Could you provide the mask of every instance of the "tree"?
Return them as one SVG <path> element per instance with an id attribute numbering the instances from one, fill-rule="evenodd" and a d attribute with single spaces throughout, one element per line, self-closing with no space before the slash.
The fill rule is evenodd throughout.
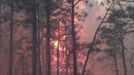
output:
<path id="1" fill-rule="evenodd" d="M 71 22 L 72 26 L 72 38 L 73 42 L 72 45 L 73 59 L 73 67 L 74 69 L 73 68 L 74 74 L 75 75 L 77 75 L 77 60 L 76 56 L 77 58 L 76 51 L 76 40 L 75 36 L 76 36 L 75 32 L 74 19 L 74 8 L 75 8 L 74 4 L 74 0 L 71 1 L 72 6 L 71 13 L 72 13 L 71 16 L 71 20 L 72 24 Z"/>
<path id="2" fill-rule="evenodd" d="M 50 45 L 50 39 L 51 35 L 50 26 L 50 15 L 51 11 L 50 13 L 51 5 L 51 0 L 45 0 L 46 5 L 45 3 L 46 7 L 45 6 L 46 14 L 47 28 L 46 41 L 46 46 L 47 44 L 46 49 L 46 75 L 51 75 L 51 54 L 50 50 L 51 52 Z"/>
<path id="3" fill-rule="evenodd" d="M 82 70 L 82 75 L 84 75 L 86 66 L 89 58 L 90 53 L 94 51 L 95 42 L 97 37 L 98 32 L 106 18 L 108 13 L 111 8 L 113 4 L 113 1 L 107 10 L 104 16 L 97 29 L 95 32 L 93 39 L 93 41 L 92 41 L 88 51 L 87 54 L 87 56 Z"/>
<path id="4" fill-rule="evenodd" d="M 1 17 L 0 19 L 0 49 L 1 47 Z M 0 16 L 1 14 L 1 0 L 0 1 Z"/>
<path id="5" fill-rule="evenodd" d="M 9 75 L 12 75 L 13 73 L 13 69 L 12 71 L 13 67 L 13 16 L 14 12 L 13 14 L 14 10 L 13 4 L 14 0 L 10 0 L 11 11 L 10 22 L 11 22 L 10 25 L 10 47 L 9 58 L 10 56 L 9 63 Z"/>
<path id="6" fill-rule="evenodd" d="M 106 49 L 105 51 L 106 51 L 110 52 L 110 56 L 111 54 L 114 58 L 115 65 L 116 71 L 116 75 L 120 74 L 119 73 L 118 64 L 120 63 L 116 62 L 120 59 L 122 60 L 122 64 L 124 75 L 127 75 L 128 74 L 127 70 L 128 71 L 127 61 L 126 54 L 127 51 L 125 50 L 127 49 L 124 45 L 125 41 L 124 40 L 126 36 L 127 38 L 127 32 L 132 31 L 133 33 L 133 30 L 131 30 L 131 26 L 133 29 L 132 24 L 133 26 L 132 22 L 133 24 L 133 18 L 131 17 L 133 13 L 130 13 L 133 11 L 127 10 L 130 8 L 131 10 L 131 6 L 128 6 L 124 7 L 126 6 L 123 7 L 120 3 L 122 2 L 120 2 L 119 9 L 116 9 L 116 7 L 112 9 L 110 14 L 105 23 L 104 26 L 101 27 L 100 30 L 101 39 L 105 40 L 105 42 L 110 48 Z M 117 58 L 117 55 L 120 55 L 121 57 L 122 58 Z M 112 46 L 114 48 L 111 48 Z M 124 9 L 125 8 L 127 9 Z M 127 12 L 129 13 L 126 13 Z"/>
<path id="7" fill-rule="evenodd" d="M 1 43 L 2 45 L 1 40 L 1 31 L 2 33 L 1 28 L 1 0 L 0 2 L 0 49 L 1 47 Z"/>
<path id="8" fill-rule="evenodd" d="M 37 54 L 38 52 L 37 58 L 38 56 L 37 60 L 38 58 L 38 75 L 42 75 L 41 66 L 41 56 L 40 58 L 41 54 L 40 55 L 41 51 L 40 46 L 41 41 L 40 43 L 41 39 L 40 41 L 40 28 L 39 17 L 40 19 L 39 12 L 39 4 L 40 0 L 38 3 L 37 14 L 37 25 L 38 23 L 37 30 L 37 36 L 38 40 L 37 47 L 38 51 Z"/>
<path id="9" fill-rule="evenodd" d="M 36 15 L 37 5 L 35 0 L 33 0 L 32 5 L 33 6 L 32 11 L 32 17 L 33 15 L 32 20 L 33 20 L 32 23 L 33 23 L 32 28 L 32 41 L 33 47 L 32 60 L 32 75 L 36 75 L 37 73 L 37 22 Z"/>

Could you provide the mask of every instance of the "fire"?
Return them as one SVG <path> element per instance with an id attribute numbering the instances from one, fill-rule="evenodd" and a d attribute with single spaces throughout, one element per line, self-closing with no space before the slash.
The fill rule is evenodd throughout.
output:
<path id="1" fill-rule="evenodd" d="M 54 48 L 57 49 L 58 47 L 58 40 L 52 42 L 54 42 Z"/>
<path id="2" fill-rule="evenodd" d="M 53 54 L 52 55 L 52 65 L 57 65 L 57 61 L 59 61 L 58 65 L 59 64 L 60 64 L 59 67 L 59 71 L 61 72 L 65 72 L 66 65 L 68 65 L 67 68 L 68 68 L 68 72 L 70 72 L 73 70 L 71 69 L 72 65 L 71 64 L 73 63 L 72 59 L 71 55 L 72 57 L 71 49 L 72 51 L 72 45 L 71 45 L 72 43 L 70 39 L 71 39 L 70 35 L 69 35 L 71 31 L 70 29 L 71 27 L 71 14 L 67 12 L 62 12 L 63 16 L 59 16 L 55 15 L 52 14 L 52 19 L 50 20 L 54 21 L 54 24 L 52 24 L 56 27 L 55 28 L 52 32 L 52 35 L 55 37 L 51 39 L 51 45 L 52 50 L 51 50 Z M 78 32 L 80 27 L 79 26 L 78 24 L 80 23 L 79 18 L 80 18 L 79 14 L 85 9 L 85 6 L 81 6 L 85 4 L 81 4 L 84 2 L 80 2 L 82 3 L 78 5 L 79 7 L 80 8 L 75 10 L 79 13 L 77 17 L 76 15 L 74 18 L 75 24 L 75 31 Z M 78 63 L 82 63 L 83 64 L 84 59 L 85 61 L 84 57 L 85 58 L 83 54 L 82 56 L 81 52 L 77 57 L 79 58 L 78 61 Z M 63 6 L 61 7 L 65 8 L 69 8 L 69 5 L 67 3 Z M 56 70 L 57 67 L 56 66 L 52 66 L 53 70 Z M 58 15 L 58 11 L 61 11 L 59 10 L 54 13 L 54 14 L 57 13 Z"/>
<path id="3" fill-rule="evenodd" d="M 61 46 L 59 42 L 58 41 L 59 40 L 53 41 L 54 47 L 55 52 L 57 49 L 61 52 L 65 52 L 66 50 L 66 48 Z M 59 45 L 59 46 L 58 47 L 58 45 Z"/>

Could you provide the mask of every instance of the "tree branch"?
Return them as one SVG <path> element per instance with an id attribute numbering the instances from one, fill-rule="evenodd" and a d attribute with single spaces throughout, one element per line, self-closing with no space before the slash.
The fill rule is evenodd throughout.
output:
<path id="1" fill-rule="evenodd" d="M 123 2 L 134 2 L 134 1 L 129 1 L 123 0 Z"/>
<path id="2" fill-rule="evenodd" d="M 134 30 L 132 30 L 124 32 L 127 34 L 128 33 L 133 33 L 134 31 Z"/>
<path id="3" fill-rule="evenodd" d="M 89 58 L 89 54 L 93 51 L 94 51 L 93 45 L 94 46 L 97 35 L 98 32 L 104 21 L 109 11 L 113 4 L 113 1 L 107 10 L 104 16 L 97 29 L 94 35 L 94 37 L 89 49 L 87 53 L 87 55 L 84 66 L 82 71 L 82 75 L 84 75 L 86 66 Z"/>
<path id="4" fill-rule="evenodd" d="M 133 69 L 134 67 L 133 61 L 132 63 L 134 57 L 134 53 L 133 53 L 130 59 L 130 64 Z"/>
<path id="5" fill-rule="evenodd" d="M 74 7 L 81 1 L 83 0 L 78 0 L 74 5 Z"/>

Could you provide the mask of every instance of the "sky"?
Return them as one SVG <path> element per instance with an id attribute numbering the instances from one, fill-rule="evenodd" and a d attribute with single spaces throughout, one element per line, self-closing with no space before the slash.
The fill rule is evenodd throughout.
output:
<path id="1" fill-rule="evenodd" d="M 86 9 L 88 13 L 88 15 L 83 23 L 83 27 L 84 26 L 81 33 L 81 38 L 82 42 L 90 43 L 88 42 L 91 41 L 92 41 L 94 34 L 100 22 L 101 21 L 97 21 L 97 17 L 99 16 L 103 17 L 106 11 L 105 12 L 105 7 L 108 7 L 106 6 L 99 6 L 99 3 L 101 2 L 97 3 L 96 3 L 94 7 L 90 8 L 86 8 Z M 106 58 L 108 59 L 104 58 L 106 59 L 104 60 L 101 62 L 100 62 L 96 60 L 95 61 L 95 65 L 93 71 L 94 75 L 115 75 L 115 73 L 112 68 L 112 67 L 114 67 L 109 65 L 113 63 L 112 62 L 110 58 Z M 132 55 L 133 51 L 132 49 L 134 49 L 133 44 L 127 44 L 130 43 L 134 43 L 133 39 L 131 39 L 133 35 L 134 36 L 132 33 L 129 37 L 128 35 L 128 38 L 125 39 L 125 43 L 124 44 L 125 46 L 128 50 L 128 52 L 126 52 L 127 59 L 128 61 L 131 55 Z M 104 57 L 109 57 L 103 53 L 99 52 L 101 53 L 96 54 L 94 57 L 94 59 L 100 59 Z M 133 75 L 134 71 L 134 69 L 128 68 L 129 73 L 128 71 L 128 73 L 129 75 Z M 120 72 L 121 74 L 119 75 L 123 75 L 121 71 L 123 70 L 121 66 L 118 68 L 120 68 Z M 118 62 L 122 61 L 118 59 L 119 60 Z M 127 4 L 127 5 L 131 5 L 129 4 L 131 3 Z M 99 1 L 101 1 L 101 0 L 97 0 Z M 94 0 L 96 1 L 98 1 L 96 0 Z M 132 4 L 133 6 L 133 3 Z M 106 66 L 107 65 L 109 66 Z"/>
<path id="2" fill-rule="evenodd" d="M 92 40 L 94 36 L 94 34 L 97 28 L 100 23 L 101 19 L 100 21 L 97 20 L 98 16 L 99 16 L 103 17 L 106 11 L 105 12 L 105 7 L 101 6 L 97 6 L 100 4 L 96 3 L 95 4 L 93 7 L 86 7 L 85 11 L 86 10 L 88 14 L 88 15 L 85 20 L 83 23 L 82 21 L 83 25 L 83 29 L 81 31 L 81 42 L 88 43 L 91 41 L 92 41 Z M 114 73 L 111 69 L 111 65 L 107 66 L 107 65 L 112 63 L 112 61 L 109 61 L 112 59 L 106 59 L 102 62 L 98 62 L 96 59 L 101 59 L 101 57 L 104 58 L 102 57 L 107 57 L 107 55 L 102 52 L 101 54 L 101 52 L 93 56 L 93 59 L 95 59 L 95 64 L 94 68 L 92 69 L 93 75 L 114 75 Z M 104 68 L 105 66 L 105 70 Z"/>
<path id="3" fill-rule="evenodd" d="M 83 29 L 82 29 L 80 34 L 81 36 L 80 40 L 81 38 L 81 42 L 86 42 L 86 43 L 92 40 L 92 39 L 94 35 L 95 31 L 97 28 L 100 22 L 100 21 L 97 20 L 98 16 L 104 17 L 103 16 L 105 12 L 105 10 L 103 6 L 99 7 L 101 6 L 97 6 L 100 5 L 96 2 L 94 2 L 94 6 L 92 7 L 87 7 L 86 5 L 84 9 L 84 5 L 85 4 L 81 3 L 80 4 L 84 11 L 86 11 L 88 15 L 85 20 L 86 21 L 82 22 L 83 26 Z"/>

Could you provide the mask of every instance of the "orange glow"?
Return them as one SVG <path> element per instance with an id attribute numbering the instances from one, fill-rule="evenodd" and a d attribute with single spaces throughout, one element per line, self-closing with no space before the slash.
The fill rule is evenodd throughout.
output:
<path id="1" fill-rule="evenodd" d="M 58 43 L 59 43 L 58 41 L 58 40 L 54 41 L 53 40 L 54 48 L 55 52 L 56 51 L 58 47 Z M 61 52 L 65 52 L 66 50 L 66 48 L 61 46 L 60 43 L 59 45 L 59 51 Z"/>
<path id="2" fill-rule="evenodd" d="M 57 49 L 58 47 L 58 40 L 52 42 L 54 42 L 54 48 Z"/>
<path id="3" fill-rule="evenodd" d="M 56 25 L 56 29 L 52 30 L 52 35 L 55 36 L 51 39 L 52 53 L 53 53 L 52 56 L 52 65 L 57 65 L 57 62 L 59 59 L 59 63 L 58 64 L 60 64 L 59 67 L 59 71 L 64 72 L 65 72 L 65 68 L 67 63 L 66 61 L 68 61 L 69 64 L 72 64 L 73 63 L 71 55 L 73 55 L 69 52 L 71 52 L 71 47 L 72 49 L 71 43 L 72 45 L 70 38 L 71 40 L 70 34 L 71 30 L 70 32 L 71 24 L 71 14 L 66 12 L 61 13 L 64 15 L 60 16 L 55 15 L 55 13 L 58 13 L 58 11 L 60 12 L 61 10 L 56 10 L 56 11 L 53 16 L 51 16 L 51 20 L 57 23 L 54 23 L 55 27 Z M 78 27 L 80 22 L 79 21 L 80 16 L 78 15 L 77 17 L 77 14 L 74 18 L 75 24 L 74 22 L 75 26 L 75 31 L 78 32 L 80 27 Z M 78 63 L 82 63 L 83 64 L 85 59 L 83 58 L 85 58 L 83 54 L 79 53 L 81 54 L 78 54 L 77 58 L 79 58 L 78 61 Z M 63 1 L 64 4 L 64 1 L 65 1 L 65 4 L 62 5 L 64 6 L 60 6 L 63 8 L 69 9 L 70 6 L 67 2 L 66 4 L 66 0 L 65 0 Z M 80 14 L 80 11 L 84 10 L 85 6 L 78 6 L 82 8 L 78 9 L 76 9 L 74 10 L 79 11 L 78 13 Z M 57 67 L 56 66 L 52 66 L 53 70 L 56 70 Z M 69 72 L 73 71 L 72 70 L 70 67 L 72 66 L 68 66 L 69 71 L 70 70 Z"/>

